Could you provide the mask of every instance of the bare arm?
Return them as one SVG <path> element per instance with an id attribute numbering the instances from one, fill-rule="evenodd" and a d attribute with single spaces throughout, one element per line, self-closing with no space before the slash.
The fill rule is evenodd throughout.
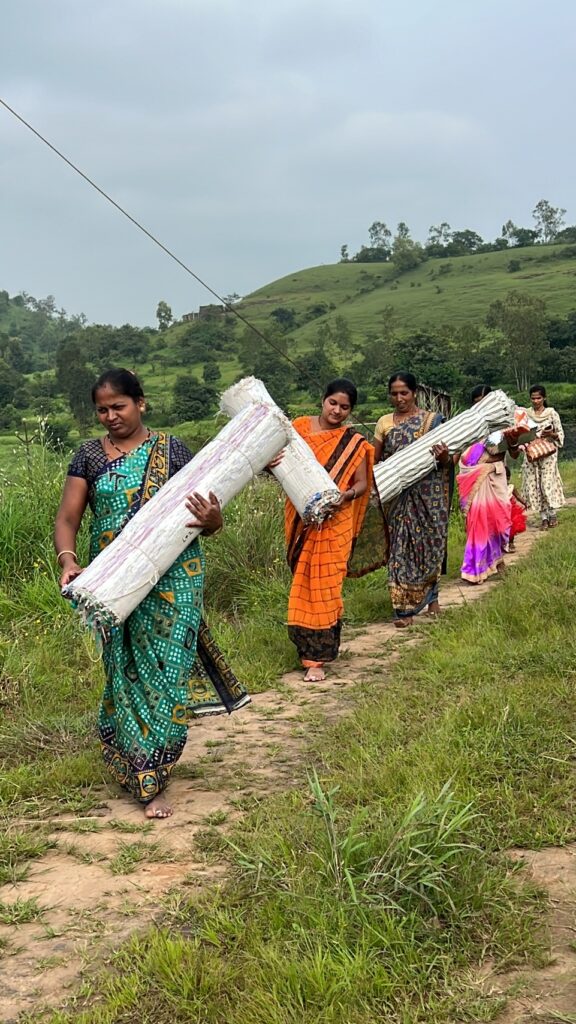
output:
<path id="1" fill-rule="evenodd" d="M 63 570 L 60 579 L 60 585 L 64 586 L 77 576 L 81 570 L 75 557 L 76 545 L 76 539 L 88 501 L 88 485 L 86 480 L 80 477 L 67 476 L 60 505 L 56 518 L 54 533 L 54 544 L 56 552 L 59 556 L 59 562 Z"/>
<path id="2" fill-rule="evenodd" d="M 376 438 L 374 443 L 375 457 L 375 464 L 379 463 L 381 459 L 383 450 L 383 441 Z"/>
<path id="3" fill-rule="evenodd" d="M 353 475 L 350 486 L 347 490 L 343 492 L 343 497 L 344 501 L 351 501 L 361 496 L 366 492 L 368 484 L 367 461 L 365 457 Z"/>

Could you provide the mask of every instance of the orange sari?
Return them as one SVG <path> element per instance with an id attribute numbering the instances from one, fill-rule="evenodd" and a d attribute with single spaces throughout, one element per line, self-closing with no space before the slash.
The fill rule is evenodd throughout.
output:
<path id="1" fill-rule="evenodd" d="M 305 526 L 290 501 L 286 503 L 285 528 L 288 560 L 293 576 L 288 605 L 288 628 L 290 639 L 294 642 L 303 665 L 307 667 L 334 660 L 338 655 L 343 608 L 342 589 L 354 543 L 361 529 L 369 499 L 374 453 L 373 447 L 353 428 L 343 427 L 313 432 L 311 416 L 295 419 L 293 425 L 342 492 L 349 489 L 356 471 L 366 459 L 368 472 L 368 486 L 365 494 L 337 510 L 332 517 L 319 526 Z"/>

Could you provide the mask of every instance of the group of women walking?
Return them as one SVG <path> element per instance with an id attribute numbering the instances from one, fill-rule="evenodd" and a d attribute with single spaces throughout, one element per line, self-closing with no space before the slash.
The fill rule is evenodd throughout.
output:
<path id="1" fill-rule="evenodd" d="M 439 581 L 446 564 L 447 540 L 455 461 L 442 441 L 430 446 L 436 465 L 426 476 L 381 507 L 371 485 L 374 463 L 389 458 L 441 424 L 442 415 L 418 408 L 416 379 L 408 372 L 391 376 L 388 389 L 393 412 L 382 417 L 376 425 L 374 446 L 346 422 L 358 399 L 353 382 L 341 377 L 327 385 L 318 415 L 298 417 L 292 424 L 341 491 L 331 516 L 319 527 L 304 524 L 290 501 L 286 501 L 286 545 L 292 580 L 288 605 L 288 629 L 309 683 L 324 680 L 327 663 L 338 656 L 343 612 L 342 586 L 347 575 L 359 575 L 386 563 L 395 626 L 405 628 L 420 612 L 439 615 Z M 106 682 L 99 715 L 99 730 L 104 760 L 116 780 L 143 806 L 147 817 L 168 817 L 172 812 L 163 792 L 184 745 L 188 720 L 195 715 L 235 710 L 249 699 L 228 666 L 203 619 L 204 556 L 199 541 L 193 541 L 122 626 L 112 631 L 102 648 Z M 110 370 L 98 379 L 91 395 L 105 436 L 84 443 L 72 458 L 55 527 L 55 544 L 63 587 L 81 573 L 76 554 L 76 537 L 87 507 L 92 511 L 90 559 L 111 542 L 147 499 L 193 456 L 181 441 L 161 432 L 153 433 L 144 426 L 145 399 L 141 384 L 129 370 Z M 456 478 L 468 533 L 461 576 L 472 583 L 480 583 L 498 569 L 511 540 L 512 509 L 503 456 L 490 454 L 480 441 L 461 454 Z M 542 527 L 554 527 L 563 498 L 556 454 L 564 439 L 558 414 L 547 406 L 544 387 L 531 389 L 533 415 L 556 450 L 544 459 L 523 466 L 522 500 L 541 515 Z M 190 524 L 211 535 L 222 527 L 221 511 L 216 496 L 189 496 Z M 372 552 L 362 560 L 362 532 L 370 518 Z M 479 387 L 472 396 L 478 402 L 489 389 Z"/>

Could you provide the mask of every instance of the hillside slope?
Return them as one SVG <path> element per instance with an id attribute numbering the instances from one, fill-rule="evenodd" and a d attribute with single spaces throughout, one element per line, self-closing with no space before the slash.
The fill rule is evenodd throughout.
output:
<path id="1" fill-rule="evenodd" d="M 345 317 L 354 335 L 360 337 L 378 332 L 382 311 L 389 305 L 397 312 L 402 327 L 411 329 L 430 324 L 482 322 L 490 304 L 514 288 L 545 300 L 550 315 L 564 315 L 576 306 L 576 248 L 572 246 L 536 246 L 491 253 L 429 260 L 417 268 L 397 276 L 392 263 L 341 263 L 310 268 L 272 282 L 246 297 L 240 307 L 243 314 L 261 327 L 270 322 L 270 313 L 280 307 L 294 310 L 298 327 L 289 334 L 296 344 L 311 341 L 321 323 L 337 315 Z M 512 272 L 507 268 L 516 261 L 520 268 Z M 327 309 L 320 315 L 313 315 L 323 306 Z"/>

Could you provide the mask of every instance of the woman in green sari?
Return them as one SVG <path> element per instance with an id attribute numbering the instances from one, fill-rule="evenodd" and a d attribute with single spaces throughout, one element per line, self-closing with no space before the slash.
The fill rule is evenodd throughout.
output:
<path id="1" fill-rule="evenodd" d="M 247 693 L 231 673 L 202 619 L 204 570 L 204 555 L 197 539 L 177 559 L 123 625 L 112 630 L 102 649 L 106 683 L 99 714 L 99 729 L 103 758 L 116 781 L 145 806 L 146 817 L 167 817 L 173 812 L 163 794 L 172 770 L 185 745 L 188 721 L 194 716 L 236 710 L 248 701 Z M 55 547 L 62 572 L 60 583 L 63 587 L 82 572 L 76 557 L 76 539 L 86 507 L 92 510 L 90 561 L 113 540 L 139 508 L 193 456 L 177 438 L 148 430 L 141 421 L 145 408 L 144 392 L 134 373 L 118 368 L 102 374 L 91 391 L 97 415 L 107 432 L 104 437 L 84 442 L 72 458 L 55 527 Z M 204 534 L 216 533 L 223 524 L 217 497 L 191 494 L 186 505 L 193 516 L 189 526 L 201 526 Z"/>

